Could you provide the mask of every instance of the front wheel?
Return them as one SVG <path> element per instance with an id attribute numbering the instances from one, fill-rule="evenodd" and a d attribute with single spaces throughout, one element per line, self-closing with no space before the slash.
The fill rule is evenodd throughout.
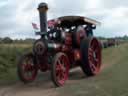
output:
<path id="1" fill-rule="evenodd" d="M 62 53 L 57 53 L 53 59 L 51 71 L 51 75 L 53 82 L 57 87 L 62 86 L 63 86 L 68 78 L 69 70 L 69 63 L 68 56 L 66 54 Z"/>
<path id="2" fill-rule="evenodd" d="M 28 53 L 22 56 L 21 57 L 18 63 L 17 68 L 18 66 L 17 70 L 19 78 L 22 82 L 27 83 L 34 81 L 37 75 L 37 71 L 38 71 L 34 63 L 34 57 L 32 53 Z"/>

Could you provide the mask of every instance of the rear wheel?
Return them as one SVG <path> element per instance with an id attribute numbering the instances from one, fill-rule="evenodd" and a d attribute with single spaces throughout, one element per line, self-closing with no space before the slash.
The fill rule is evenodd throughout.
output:
<path id="1" fill-rule="evenodd" d="M 82 60 L 81 66 L 84 73 L 88 76 L 92 76 L 98 74 L 100 70 L 101 64 L 101 47 L 99 42 L 96 38 L 92 37 L 90 38 L 86 38 L 82 40 L 80 48 L 81 52 L 81 62 Z"/>
<path id="2" fill-rule="evenodd" d="M 57 53 L 54 58 L 53 61 L 51 72 L 51 76 L 54 84 L 58 87 L 61 86 L 63 86 L 68 78 L 69 70 L 69 61 L 67 55 L 63 53 Z"/>
<path id="3" fill-rule="evenodd" d="M 25 83 L 28 83 L 34 81 L 37 75 L 37 71 L 38 71 L 34 63 L 34 57 L 32 53 L 28 53 L 22 56 L 21 57 L 18 63 L 18 67 L 17 65 L 18 69 L 17 68 L 19 79 Z"/>

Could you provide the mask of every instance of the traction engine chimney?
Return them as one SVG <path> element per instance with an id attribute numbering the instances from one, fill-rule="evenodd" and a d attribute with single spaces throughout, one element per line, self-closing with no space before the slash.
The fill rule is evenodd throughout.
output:
<path id="1" fill-rule="evenodd" d="M 39 15 L 40 19 L 40 23 L 41 33 L 42 34 L 46 32 L 47 32 L 47 15 L 48 5 L 45 3 L 40 3 L 38 7 Z"/>

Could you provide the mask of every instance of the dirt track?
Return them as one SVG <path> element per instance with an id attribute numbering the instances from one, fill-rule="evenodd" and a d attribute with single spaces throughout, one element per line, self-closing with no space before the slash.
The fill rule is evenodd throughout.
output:
<path id="1" fill-rule="evenodd" d="M 59 95 L 59 94 L 56 89 L 50 78 L 50 73 L 48 72 L 46 73 L 40 74 L 37 79 L 37 80 L 30 84 L 28 84 L 26 85 L 20 82 L 18 82 L 12 86 L 8 86 L 1 88 L 0 89 L 0 96 L 55 96 Z M 80 67 L 76 68 L 72 70 L 71 70 L 70 74 L 69 79 L 66 84 L 72 84 L 78 82 L 80 81 L 78 80 L 84 79 L 85 76 L 84 75 L 80 68 L 78 68 Z M 101 67 L 103 68 L 101 69 L 103 69 L 107 66 L 105 65 Z"/>
<path id="2" fill-rule="evenodd" d="M 45 72 L 47 73 L 40 74 L 37 79 L 37 80 L 30 84 L 28 84 L 26 85 L 20 82 L 18 82 L 14 85 L 12 86 L 8 86 L 1 88 L 0 89 L 0 96 L 57 96 L 58 94 L 58 93 L 55 87 L 50 78 L 50 74 L 49 72 Z M 68 81 L 67 80 L 67 84 L 69 84 L 77 82 L 84 77 L 84 75 L 80 68 L 76 68 L 72 70 L 71 69 L 70 76 L 70 77 Z"/>

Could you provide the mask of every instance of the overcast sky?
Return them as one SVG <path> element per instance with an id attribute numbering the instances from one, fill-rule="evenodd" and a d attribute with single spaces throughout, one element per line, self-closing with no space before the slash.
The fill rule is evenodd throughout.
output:
<path id="1" fill-rule="evenodd" d="M 34 22 L 38 24 L 39 24 L 39 19 L 38 14 L 37 7 L 40 2 L 44 2 L 48 3 L 49 7 L 48 14 L 48 19 L 55 18 L 60 16 L 71 15 L 79 15 L 88 17 L 96 20 L 101 22 L 101 26 L 97 26 L 97 28 L 94 32 L 95 35 L 97 36 L 112 37 L 119 36 L 128 35 L 128 0 L 0 0 L 0 37 L 4 37 L 8 36 L 12 38 L 34 38 L 36 37 L 32 28 L 31 23 Z"/>

